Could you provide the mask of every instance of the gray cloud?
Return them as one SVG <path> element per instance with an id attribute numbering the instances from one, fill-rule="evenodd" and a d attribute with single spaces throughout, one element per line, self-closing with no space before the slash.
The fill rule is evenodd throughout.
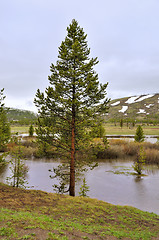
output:
<path id="1" fill-rule="evenodd" d="M 159 87 L 159 35 L 158 31 L 159 27 L 159 14 L 158 16 L 159 2 L 156 0 L 111 0 L 85 1 L 61 0 L 57 1 L 47 0 L 46 1 L 40 0 L 16 0 L 12 1 L 6 0 L 1 0 L 0 6 L 0 86 L 5 88 L 5 93 L 7 96 L 6 103 L 12 107 L 18 107 L 22 108 L 33 109 L 33 101 L 37 88 L 44 90 L 48 83 L 47 79 L 51 62 L 55 63 L 57 59 L 58 49 L 66 34 L 66 28 L 74 17 L 78 21 L 80 25 L 88 35 L 88 44 L 91 48 L 91 56 L 98 57 L 99 63 L 96 69 L 99 75 L 99 80 L 104 83 L 109 81 L 108 93 L 108 97 L 115 98 L 145 93 L 153 93 L 158 91 Z"/>

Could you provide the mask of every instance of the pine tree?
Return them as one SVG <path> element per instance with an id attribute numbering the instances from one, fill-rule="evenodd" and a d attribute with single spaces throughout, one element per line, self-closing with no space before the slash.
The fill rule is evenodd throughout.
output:
<path id="1" fill-rule="evenodd" d="M 144 133 L 142 128 L 141 125 L 139 125 L 136 130 L 135 139 L 136 142 L 143 142 L 145 137 L 144 138 Z"/>
<path id="2" fill-rule="evenodd" d="M 9 124 L 7 120 L 7 114 L 5 106 L 3 102 L 5 98 L 4 93 L 4 87 L 1 91 L 0 89 L 0 151 L 3 151 L 5 147 L 9 140 L 10 136 L 10 128 Z"/>
<path id="3" fill-rule="evenodd" d="M 64 155 L 70 157 L 70 174 L 69 193 L 71 196 L 75 196 L 75 166 L 76 152 L 82 144 L 89 142 L 89 134 L 91 126 L 96 122 L 97 123 L 101 115 L 107 112 L 108 107 L 107 106 L 108 100 L 106 97 L 106 92 L 107 84 L 99 84 L 98 75 L 93 69 L 93 68 L 98 62 L 97 58 L 90 58 L 90 49 L 88 48 L 86 40 L 87 36 L 76 20 L 73 20 L 67 29 L 67 35 L 64 41 L 62 41 L 59 51 L 58 60 L 55 65 L 52 63 L 50 69 L 52 73 L 48 78 L 51 85 L 43 93 L 38 89 L 36 94 L 35 103 L 38 108 L 39 115 L 37 133 L 39 143 L 50 143 L 57 148 L 59 153 L 65 151 L 66 151 Z"/>
<path id="4" fill-rule="evenodd" d="M 121 119 L 120 122 L 120 126 L 122 129 L 123 125 L 123 119 Z"/>
<path id="5" fill-rule="evenodd" d="M 26 178 L 28 170 L 28 167 L 27 167 L 22 159 L 22 153 L 20 141 L 16 136 L 14 139 L 14 140 L 17 145 L 15 148 L 10 151 L 11 160 L 10 161 L 10 167 L 11 175 L 5 179 L 14 187 L 20 187 L 25 188 L 25 184 L 27 184 Z"/>
<path id="6" fill-rule="evenodd" d="M 145 163 L 146 155 L 145 151 L 144 150 L 142 145 L 139 149 L 138 153 L 137 153 L 135 161 L 133 167 L 137 174 L 140 175 L 142 174 L 143 167 Z"/>
<path id="7" fill-rule="evenodd" d="M 29 136 L 32 137 L 34 133 L 34 128 L 32 124 L 31 124 L 29 128 Z"/>
<path id="8" fill-rule="evenodd" d="M 80 188 L 79 196 L 85 197 L 89 197 L 87 195 L 87 193 L 89 190 L 89 186 L 87 186 L 85 177 L 83 180 L 83 183 L 81 187 Z"/>

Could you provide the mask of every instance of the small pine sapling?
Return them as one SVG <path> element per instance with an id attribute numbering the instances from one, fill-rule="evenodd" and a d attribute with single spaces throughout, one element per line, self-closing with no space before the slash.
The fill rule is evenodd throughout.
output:
<path id="1" fill-rule="evenodd" d="M 145 137 L 144 138 L 144 133 L 141 125 L 139 125 L 136 130 L 136 132 L 135 137 L 134 137 L 136 142 L 143 142 Z"/>
<path id="2" fill-rule="evenodd" d="M 32 137 L 34 133 L 34 128 L 32 124 L 31 124 L 29 128 L 29 136 Z"/>
<path id="3" fill-rule="evenodd" d="M 85 177 L 83 180 L 83 183 L 80 188 L 79 196 L 85 197 L 89 197 L 87 195 L 87 193 L 89 190 L 89 186 L 87 186 Z"/>
<path id="4" fill-rule="evenodd" d="M 120 126 L 122 129 L 123 125 L 123 119 L 121 119 L 120 122 Z"/>
<path id="5" fill-rule="evenodd" d="M 25 188 L 25 184 L 27 184 L 26 177 L 28 170 L 28 168 L 24 163 L 22 159 L 22 153 L 20 144 L 19 140 L 16 140 L 16 144 L 18 141 L 18 146 L 13 149 L 10 153 L 11 157 L 12 157 L 10 161 L 11 166 L 10 167 L 11 172 L 11 176 L 7 177 L 6 180 L 14 187 L 20 187 Z"/>
<path id="6" fill-rule="evenodd" d="M 135 171 L 138 175 L 141 175 L 142 174 L 143 166 L 145 163 L 146 156 L 145 152 L 143 148 L 143 146 L 141 146 L 138 153 L 133 167 Z"/>

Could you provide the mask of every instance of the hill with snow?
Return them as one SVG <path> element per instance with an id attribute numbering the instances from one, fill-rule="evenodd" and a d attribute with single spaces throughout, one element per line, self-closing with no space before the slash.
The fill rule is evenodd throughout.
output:
<path id="1" fill-rule="evenodd" d="M 19 109 L 9 108 L 7 111 L 7 118 L 9 122 L 14 122 L 12 123 L 19 121 L 23 122 L 25 125 L 25 123 L 29 123 L 35 121 L 36 121 L 37 117 L 37 113 L 36 115 L 35 113 L 28 110 L 23 110 Z"/>
<path id="2" fill-rule="evenodd" d="M 109 105 L 109 113 L 108 113 L 106 118 L 109 119 L 119 119 L 123 118 L 142 119 L 151 119 L 156 120 L 154 119 L 159 119 L 159 94 L 148 94 L 146 95 L 134 96 L 117 99 L 111 101 Z"/>

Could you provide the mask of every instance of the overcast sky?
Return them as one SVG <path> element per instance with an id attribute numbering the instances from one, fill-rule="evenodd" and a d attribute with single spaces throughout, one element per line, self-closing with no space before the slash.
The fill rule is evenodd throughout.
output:
<path id="1" fill-rule="evenodd" d="M 101 83 L 110 83 L 107 89 L 108 97 L 114 99 L 134 95 L 159 92 L 159 0 L 153 0 L 76 0 L 0 0 L 0 89 L 5 88 L 6 106 L 34 110 L 35 108 L 33 101 L 37 89 L 39 88 L 43 91 L 48 85 L 48 75 L 50 75 L 50 63 L 56 63 L 58 54 L 58 48 L 66 35 L 66 28 L 71 23 L 72 19 L 76 19 L 87 34 L 88 45 L 91 49 L 91 57 L 98 57 L 99 63 L 96 69 Z"/>

